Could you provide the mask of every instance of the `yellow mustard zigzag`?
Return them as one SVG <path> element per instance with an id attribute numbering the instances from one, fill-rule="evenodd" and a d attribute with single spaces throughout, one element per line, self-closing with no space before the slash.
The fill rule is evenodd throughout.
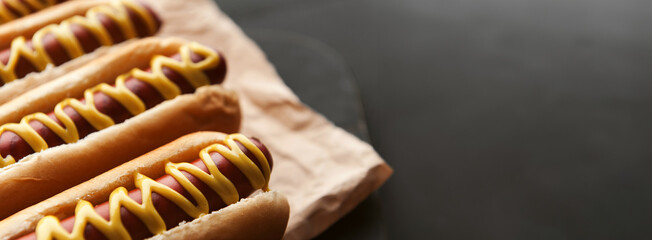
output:
<path id="1" fill-rule="evenodd" d="M 26 141 L 35 152 L 39 152 L 49 148 L 46 142 L 28 123 L 33 120 L 39 121 L 59 136 L 65 143 L 72 143 L 79 140 L 79 133 L 73 121 L 63 110 L 66 106 L 70 106 L 92 125 L 95 129 L 100 130 L 114 125 L 113 119 L 99 111 L 95 105 L 94 96 L 95 92 L 101 92 L 116 100 L 135 116 L 145 111 L 145 104 L 132 92 L 125 87 L 125 80 L 132 76 L 151 85 L 167 100 L 171 99 L 181 94 L 181 90 L 174 82 L 167 78 L 163 72 L 163 67 L 169 68 L 182 75 L 196 88 L 210 84 L 210 79 L 203 71 L 218 66 L 220 62 L 219 55 L 211 49 L 194 42 L 181 46 L 179 52 L 181 59 L 178 61 L 168 57 L 157 55 L 151 61 L 151 73 L 135 68 L 128 73 L 120 76 L 116 79 L 115 87 L 104 83 L 88 89 L 84 93 L 85 103 L 73 98 L 69 98 L 62 101 L 55 106 L 54 113 L 57 119 L 63 123 L 64 128 L 44 113 L 36 113 L 28 115 L 22 118 L 20 123 L 11 123 L 0 126 L 0 135 L 5 131 L 12 131 Z M 0 167 L 5 167 L 17 161 L 10 155 L 6 157 L 0 156 Z M 191 52 L 201 55 L 205 58 L 196 63 L 191 60 Z"/>
<path id="2" fill-rule="evenodd" d="M 37 11 L 56 4 L 56 0 L 10 0 L 3 0 L 4 4 L 0 4 L 0 23 L 5 23 L 13 20 L 23 16 L 29 15 L 33 11 L 30 9 L 34 9 Z M 19 15 L 14 14 L 7 6 L 7 5 L 16 10 Z"/>
<path id="3" fill-rule="evenodd" d="M 65 20 L 58 25 L 54 24 L 46 26 L 35 33 L 32 38 L 32 42 L 33 50 L 27 46 L 25 38 L 21 36 L 14 39 L 11 44 L 9 59 L 6 65 L 0 62 L 0 78 L 5 83 L 13 81 L 17 78 L 15 71 L 19 59 L 24 58 L 30 62 L 40 71 L 44 70 L 48 64 L 53 62 L 46 50 L 43 41 L 44 36 L 52 34 L 63 47 L 71 58 L 75 58 L 83 55 L 84 51 L 80 43 L 74 35 L 70 24 L 76 24 L 84 27 L 89 30 L 102 45 L 108 46 L 113 44 L 113 40 L 108 32 L 103 26 L 97 15 L 101 14 L 106 16 L 113 20 L 118 25 L 126 39 L 137 38 L 137 33 L 136 28 L 130 20 L 127 9 L 128 8 L 137 13 L 146 23 L 150 34 L 156 33 L 156 23 L 154 17 L 149 13 L 145 7 L 130 0 L 114 0 L 111 4 L 94 7 L 88 10 L 85 17 L 79 16 L 75 16 Z"/>
<path id="4" fill-rule="evenodd" d="M 218 152 L 243 172 L 255 189 L 261 189 L 268 191 L 268 183 L 271 170 L 267 159 L 263 153 L 253 142 L 243 135 L 239 134 L 231 134 L 225 138 L 224 143 L 212 145 L 202 150 L 199 155 L 201 160 L 209 169 L 209 174 L 190 163 L 166 163 L 165 172 L 175 178 L 192 197 L 198 205 L 195 205 L 188 199 L 174 190 L 139 173 L 135 177 L 135 186 L 141 190 L 142 198 L 142 205 L 128 197 L 128 191 L 123 187 L 119 187 L 111 193 L 109 201 L 110 216 L 108 221 L 95 212 L 92 204 L 87 201 L 80 200 L 76 207 L 74 227 L 71 234 L 61 226 L 57 217 L 47 216 L 41 219 L 37 225 L 36 232 L 38 239 L 82 239 L 86 226 L 89 222 L 109 239 L 130 239 L 129 234 L 122 222 L 119 208 L 124 207 L 144 222 L 150 232 L 155 235 L 163 232 L 167 229 L 164 221 L 154 207 L 152 200 L 152 192 L 156 192 L 173 202 L 190 216 L 196 218 L 209 213 L 209 203 L 205 196 L 180 172 L 185 171 L 196 177 L 209 186 L 219 195 L 226 204 L 236 203 L 240 198 L 234 184 L 221 173 L 210 156 L 209 152 Z M 252 153 L 262 167 L 263 171 L 258 168 L 252 159 L 248 158 L 238 146 L 236 140 Z"/>

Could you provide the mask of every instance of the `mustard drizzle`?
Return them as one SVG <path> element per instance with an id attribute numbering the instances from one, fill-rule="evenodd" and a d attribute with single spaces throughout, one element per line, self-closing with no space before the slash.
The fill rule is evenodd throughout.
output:
<path id="1" fill-rule="evenodd" d="M 72 232 L 66 231 L 61 225 L 57 217 L 51 216 L 46 216 L 39 221 L 36 228 L 37 239 L 83 239 L 84 229 L 89 222 L 109 239 L 130 239 L 129 234 L 122 222 L 119 209 L 123 206 L 143 221 L 150 232 L 155 235 L 164 232 L 167 228 L 161 216 L 155 209 L 151 198 L 154 191 L 173 202 L 194 219 L 209 213 L 209 203 L 205 196 L 180 171 L 185 171 L 196 177 L 209 186 L 219 195 L 226 204 L 233 204 L 240 199 L 234 184 L 221 173 L 208 153 L 216 151 L 243 172 L 255 189 L 262 189 L 268 192 L 268 184 L 271 169 L 268 160 L 260 149 L 249 139 L 241 134 L 231 134 L 226 137 L 223 143 L 215 144 L 201 150 L 199 157 L 209 170 L 209 174 L 188 162 L 176 163 L 167 163 L 165 167 L 166 173 L 174 177 L 193 198 L 198 205 L 193 205 L 191 201 L 169 187 L 139 173 L 135 174 L 135 186 L 141 190 L 143 204 L 139 204 L 128 196 L 128 191 L 123 187 L 119 187 L 112 192 L 109 198 L 109 222 L 96 213 L 91 203 L 84 200 L 79 201 L 75 210 L 75 220 Z M 236 140 L 253 154 L 262 167 L 263 172 L 256 166 L 252 159 L 248 158 L 238 146 Z"/>
<path id="2" fill-rule="evenodd" d="M 22 0 L 24 1 L 16 0 L 4 0 L 3 2 L 8 5 L 12 8 L 16 10 L 19 14 L 18 16 L 14 13 L 6 6 L 4 4 L 0 4 L 0 23 L 5 23 L 24 16 L 29 15 L 33 11 L 30 9 L 35 9 L 36 11 L 44 9 L 44 8 L 52 6 L 56 4 L 56 0 L 44 0 L 46 1 L 38 0 Z"/>
<path id="3" fill-rule="evenodd" d="M 145 7 L 131 0 L 114 0 L 110 4 L 93 7 L 87 11 L 85 16 L 75 16 L 62 21 L 59 25 L 54 24 L 46 26 L 35 33 L 32 38 L 32 42 L 33 50 L 28 47 L 26 43 L 25 37 L 21 36 L 14 39 L 11 44 L 9 59 L 6 65 L 0 62 L 0 78 L 5 83 L 13 81 L 17 78 L 15 70 L 19 59 L 23 58 L 30 62 L 40 71 L 44 70 L 48 64 L 54 63 L 45 49 L 43 41 L 44 36 L 52 34 L 62 46 L 71 58 L 76 58 L 85 54 L 82 46 L 75 36 L 71 28 L 71 24 L 77 24 L 82 26 L 88 30 L 99 41 L 101 45 L 108 46 L 114 44 L 113 40 L 108 32 L 103 26 L 98 18 L 98 14 L 105 15 L 118 25 L 126 39 L 136 38 L 138 36 L 136 28 L 129 18 L 127 8 L 133 11 L 145 20 L 150 35 L 154 34 L 157 28 L 155 19 L 147 10 Z"/>
<path id="4" fill-rule="evenodd" d="M 203 71 L 218 66 L 220 62 L 219 55 L 211 49 L 202 45 L 193 42 L 180 47 L 179 53 L 181 57 L 179 61 L 160 55 L 153 57 L 150 64 L 151 73 L 138 69 L 133 69 L 128 73 L 118 77 L 114 86 L 103 83 L 89 89 L 84 92 L 85 103 L 73 98 L 65 99 L 56 105 L 54 111 L 56 118 L 63 123 L 64 127 L 58 124 L 44 113 L 35 113 L 23 117 L 19 123 L 11 123 L 0 126 L 0 135 L 5 131 L 12 131 L 26 141 L 35 152 L 39 152 L 49 148 L 46 142 L 28 123 L 33 120 L 41 122 L 61 138 L 67 144 L 79 141 L 79 133 L 73 121 L 63 110 L 65 106 L 70 106 L 92 125 L 96 130 L 101 130 L 115 124 L 112 118 L 102 113 L 95 107 L 94 96 L 95 92 L 102 92 L 120 103 L 134 116 L 146 111 L 145 103 L 125 87 L 125 80 L 132 76 L 151 85 L 167 100 L 174 98 L 182 93 L 174 82 L 167 78 L 163 72 L 163 66 L 172 69 L 183 76 L 196 88 L 210 84 L 210 79 Z M 9 154 L 7 157 L 0 156 L 0 167 L 5 167 L 17 161 Z M 194 63 L 191 58 L 193 52 L 203 56 L 204 60 Z"/>

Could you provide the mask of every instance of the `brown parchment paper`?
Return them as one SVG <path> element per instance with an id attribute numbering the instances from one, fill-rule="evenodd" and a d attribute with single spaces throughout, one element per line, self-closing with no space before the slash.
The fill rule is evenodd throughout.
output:
<path id="1" fill-rule="evenodd" d="M 251 40 L 210 0 L 145 0 L 158 12 L 164 23 L 159 36 L 172 36 L 181 37 L 208 45 L 222 51 L 227 61 L 228 71 L 225 87 L 236 90 L 240 96 L 243 115 L 243 133 L 259 138 L 269 147 L 274 159 L 274 166 L 270 187 L 285 194 L 290 201 L 291 213 L 285 239 L 308 239 L 316 236 L 351 210 L 371 193 L 383 184 L 392 173 L 391 169 L 370 146 L 336 126 L 304 105 L 283 82 L 258 46 Z"/>

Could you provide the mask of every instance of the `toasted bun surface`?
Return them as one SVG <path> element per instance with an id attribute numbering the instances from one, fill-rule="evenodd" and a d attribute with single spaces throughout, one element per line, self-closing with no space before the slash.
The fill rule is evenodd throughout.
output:
<path id="1" fill-rule="evenodd" d="M 232 133 L 239 131 L 241 117 L 238 99 L 235 92 L 227 90 L 218 85 L 200 87 L 194 94 L 186 94 L 164 102 L 153 108 L 124 122 L 94 133 L 76 143 L 53 147 L 42 152 L 30 155 L 18 162 L 0 170 L 0 196 L 4 205 L 0 208 L 0 218 L 5 218 L 15 212 L 49 197 L 143 154 L 186 134 L 197 131 L 210 130 Z"/>
<path id="2" fill-rule="evenodd" d="M 196 239 L 200 240 L 204 239 L 223 240 L 263 240 L 282 239 L 286 228 L 289 215 L 289 204 L 286 197 L 277 192 L 265 192 L 242 200 L 225 208 L 171 229 L 163 233 L 150 238 L 152 240 L 177 240 Z"/>
<path id="3" fill-rule="evenodd" d="M 200 150 L 205 147 L 220 142 L 226 135 L 222 133 L 212 132 L 198 132 L 187 135 L 137 158 L 121 165 L 94 178 L 23 210 L 0 222 L 0 239 L 7 239 L 17 238 L 34 230 L 38 220 L 47 215 L 54 215 L 61 219 L 72 216 L 76 205 L 79 199 L 84 199 L 95 205 L 104 202 L 115 188 L 123 186 L 129 189 L 134 189 L 134 173 L 138 172 L 153 178 L 159 177 L 165 174 L 164 166 L 167 161 L 174 162 L 190 161 L 196 159 Z M 267 234 L 273 238 L 264 237 L 245 231 L 244 236 L 252 236 L 244 239 L 281 239 L 289 216 L 289 207 L 286 199 L 277 193 L 265 193 L 260 196 L 232 205 L 217 212 L 200 218 L 171 230 L 179 234 L 185 234 L 192 228 L 194 238 L 204 236 L 208 239 L 214 239 L 218 235 L 233 236 L 216 230 L 212 236 L 208 230 L 215 229 L 239 228 L 230 224 L 225 226 L 220 224 L 217 220 L 236 223 L 236 225 L 262 223 L 241 228 L 251 231 L 250 226 L 259 226 Z M 255 213 L 248 216 L 242 216 L 247 212 Z"/>

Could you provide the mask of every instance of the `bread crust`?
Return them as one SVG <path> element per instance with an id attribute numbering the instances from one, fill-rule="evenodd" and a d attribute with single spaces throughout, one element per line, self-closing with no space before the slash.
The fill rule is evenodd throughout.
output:
<path id="1" fill-rule="evenodd" d="M 265 240 L 282 239 L 286 228 L 290 210 L 287 198 L 278 192 L 266 192 L 242 200 L 225 208 L 176 227 L 156 236 L 148 239 L 153 240 L 183 240 L 187 239 L 208 240 Z"/>
<path id="2" fill-rule="evenodd" d="M 129 189 L 134 188 L 134 173 L 138 172 L 153 178 L 157 178 L 165 174 L 164 169 L 165 162 L 186 162 L 196 159 L 200 150 L 212 144 L 221 142 L 226 135 L 218 132 L 197 132 L 182 137 L 135 159 L 125 163 L 92 179 L 67 190 L 48 199 L 23 210 L 0 222 L 0 239 L 13 239 L 33 231 L 38 221 L 46 215 L 53 215 L 62 219 L 73 215 L 75 207 L 79 199 L 84 199 L 96 205 L 106 201 L 113 190 L 121 185 Z M 237 236 L 241 239 L 278 239 L 282 238 L 289 216 L 289 205 L 286 198 L 279 193 L 272 192 L 260 194 L 240 202 L 171 229 L 162 236 L 156 237 L 166 239 L 174 237 L 180 239 L 191 234 L 193 239 L 232 239 Z M 257 226 L 258 231 L 251 231 L 251 226 Z M 221 236 L 225 238 L 215 238 Z"/>
<path id="3" fill-rule="evenodd" d="M 241 116 L 237 94 L 218 85 L 200 87 L 194 94 L 185 94 L 164 102 L 148 110 L 121 123 L 91 134 L 78 142 L 55 147 L 27 156 L 17 163 L 0 169 L 0 196 L 3 205 L 0 209 L 0 220 L 20 210 L 91 178 L 127 161 L 137 157 L 186 134 L 198 131 L 208 130 L 232 133 L 239 131 Z M 55 98 L 50 95 L 62 95 L 61 91 L 53 86 L 62 86 L 68 84 L 70 79 L 92 79 L 94 75 L 118 75 L 116 68 L 127 68 L 119 65 L 139 65 L 131 62 L 144 58 L 146 54 L 138 57 L 121 58 L 121 62 L 114 62 L 115 65 L 103 65 L 91 64 L 64 77 L 27 93 L 38 95 L 40 99 L 33 99 L 27 105 L 36 105 L 51 109 L 63 96 Z M 151 39 L 148 43 L 152 44 L 156 43 L 163 44 L 168 50 L 176 46 L 176 52 L 184 41 L 176 39 L 172 40 L 160 40 Z M 0 112 L 5 109 L 9 112 L 26 112 L 19 107 L 26 104 L 13 102 L 9 105 L 0 107 Z M 81 87 L 75 86 L 70 91 L 83 91 Z M 132 54 L 125 51 L 120 51 L 112 54 Z M 43 111 L 43 108 L 31 110 Z M 6 117 L 13 120 L 17 118 Z"/>

